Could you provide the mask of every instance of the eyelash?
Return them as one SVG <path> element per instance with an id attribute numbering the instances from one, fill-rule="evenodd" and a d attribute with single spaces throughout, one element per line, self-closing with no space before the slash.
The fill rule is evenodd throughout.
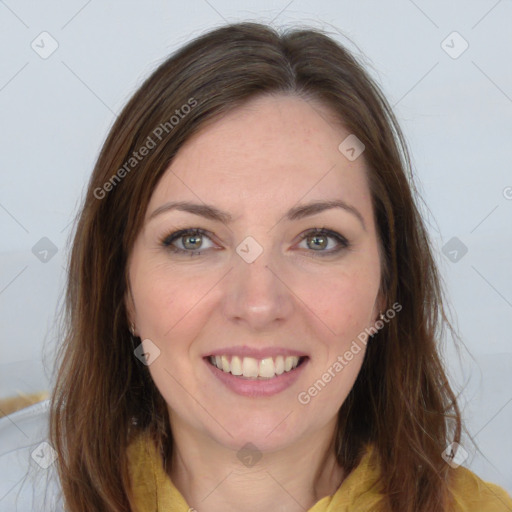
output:
<path id="1" fill-rule="evenodd" d="M 172 242 L 180 238 L 190 235 L 200 235 L 205 236 L 211 239 L 208 232 L 200 228 L 189 228 L 179 230 L 164 236 L 160 241 L 161 245 L 162 245 L 174 253 L 181 254 L 188 254 L 192 257 L 196 255 L 200 255 L 202 252 L 201 250 L 197 251 L 187 250 L 178 248 L 172 245 Z M 311 252 L 316 253 L 315 256 L 324 257 L 336 254 L 351 247 L 351 243 L 343 236 L 336 232 L 324 227 L 320 228 L 314 228 L 307 231 L 300 238 L 299 243 L 313 235 L 321 235 L 333 238 L 342 246 L 334 250 L 324 251 L 317 251 L 311 250 Z"/>

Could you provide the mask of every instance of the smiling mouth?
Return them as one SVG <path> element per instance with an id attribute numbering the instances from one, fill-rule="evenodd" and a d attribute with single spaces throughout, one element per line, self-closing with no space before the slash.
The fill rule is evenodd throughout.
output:
<path id="1" fill-rule="evenodd" d="M 250 357 L 245 357 L 221 355 L 212 356 L 205 357 L 208 363 L 225 373 L 229 373 L 240 378 L 255 380 L 266 380 L 278 377 L 284 373 L 290 373 L 303 363 L 309 357 L 305 356 L 300 357 L 296 356 L 281 356 L 258 359 Z"/>

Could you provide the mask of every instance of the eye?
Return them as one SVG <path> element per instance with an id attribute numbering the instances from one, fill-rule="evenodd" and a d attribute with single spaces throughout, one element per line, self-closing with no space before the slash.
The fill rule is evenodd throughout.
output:
<path id="1" fill-rule="evenodd" d="M 167 247 L 174 252 L 184 254 L 189 254 L 190 256 L 202 254 L 196 249 L 207 249 L 210 247 L 202 247 L 203 241 L 204 238 L 209 239 L 206 231 L 199 228 L 191 228 L 177 231 L 168 235 L 162 239 L 161 244 Z M 183 248 L 174 246 L 174 241 L 178 241 L 181 244 Z"/>
<path id="2" fill-rule="evenodd" d="M 176 231 L 162 238 L 161 244 L 170 250 L 174 253 L 183 254 L 187 254 L 191 256 L 200 255 L 202 250 L 214 248 L 213 246 L 207 247 L 203 247 L 204 238 L 211 241 L 208 232 L 200 228 L 189 228 Z M 326 228 L 313 228 L 302 234 L 300 238 L 300 242 L 306 241 L 307 246 L 309 241 L 313 243 L 305 249 L 311 248 L 311 252 L 317 253 L 313 256 L 326 256 L 336 254 L 344 249 L 348 249 L 351 245 L 345 237 L 336 232 Z M 329 244 L 329 239 L 334 240 L 334 244 Z M 330 250 L 324 250 L 330 246 Z"/>
<path id="3" fill-rule="evenodd" d="M 301 242 L 305 241 L 307 245 L 310 240 L 312 243 L 308 248 L 313 247 L 312 251 L 318 253 L 314 256 L 325 256 L 335 254 L 344 249 L 348 249 L 351 245 L 345 237 L 334 231 L 324 228 L 314 228 L 301 235 Z M 334 240 L 334 249 L 331 244 L 331 250 L 323 250 L 330 246 L 329 245 L 329 239 Z"/>

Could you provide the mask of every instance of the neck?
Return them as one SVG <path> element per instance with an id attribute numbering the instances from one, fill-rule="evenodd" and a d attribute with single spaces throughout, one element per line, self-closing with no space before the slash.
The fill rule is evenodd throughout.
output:
<path id="1" fill-rule="evenodd" d="M 214 441 L 208 436 L 203 436 L 186 428 L 179 428 L 175 423 L 173 431 L 174 442 L 172 461 L 169 476 L 188 504 L 195 509 L 202 512 L 238 512 L 242 509 L 249 512 L 261 512 L 270 510 L 282 512 L 303 512 L 308 510 L 320 499 L 334 494 L 344 478 L 343 469 L 338 465 L 334 452 L 334 438 L 335 424 L 327 426 L 324 432 L 316 432 L 310 437 L 304 437 L 292 446 L 276 451 L 260 453 L 261 457 L 255 465 L 245 465 L 240 462 L 235 451 L 227 448 Z"/>

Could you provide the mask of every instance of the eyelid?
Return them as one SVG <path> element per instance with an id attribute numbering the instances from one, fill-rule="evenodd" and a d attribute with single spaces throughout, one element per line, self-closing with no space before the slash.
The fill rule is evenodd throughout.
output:
<path id="1" fill-rule="evenodd" d="M 345 250 L 351 248 L 352 244 L 346 237 L 334 230 L 324 227 L 320 228 L 312 228 L 305 231 L 300 235 L 299 243 L 305 240 L 310 236 L 317 235 L 322 235 L 333 239 L 337 242 L 339 247 L 335 250 L 323 251 L 308 251 L 320 255 L 332 255 L 336 254 L 342 250 Z"/>
<path id="2" fill-rule="evenodd" d="M 298 244 L 305 240 L 310 236 L 317 235 L 322 235 L 335 240 L 338 244 L 338 248 L 327 251 L 322 251 L 306 250 L 306 252 L 313 253 L 313 256 L 326 257 L 330 255 L 336 255 L 342 251 L 351 249 L 352 245 L 350 241 L 344 236 L 336 231 L 326 227 L 312 228 L 306 230 L 299 235 Z M 188 235 L 200 235 L 209 239 L 213 242 L 213 234 L 207 230 L 200 228 L 190 227 L 175 230 L 161 238 L 160 243 L 173 252 L 178 254 L 199 255 L 203 251 L 208 250 L 213 248 L 193 250 L 188 250 L 179 248 L 172 246 L 173 242 Z"/>
<path id="3" fill-rule="evenodd" d="M 182 228 L 171 232 L 164 236 L 159 242 L 166 247 L 179 253 L 181 252 L 184 253 L 192 254 L 195 252 L 191 250 L 186 250 L 174 247 L 172 243 L 177 240 L 188 235 L 196 235 L 200 234 L 201 236 L 206 237 L 211 240 L 213 235 L 208 231 L 201 228 Z M 196 251 L 199 252 L 207 249 L 200 249 Z"/>

